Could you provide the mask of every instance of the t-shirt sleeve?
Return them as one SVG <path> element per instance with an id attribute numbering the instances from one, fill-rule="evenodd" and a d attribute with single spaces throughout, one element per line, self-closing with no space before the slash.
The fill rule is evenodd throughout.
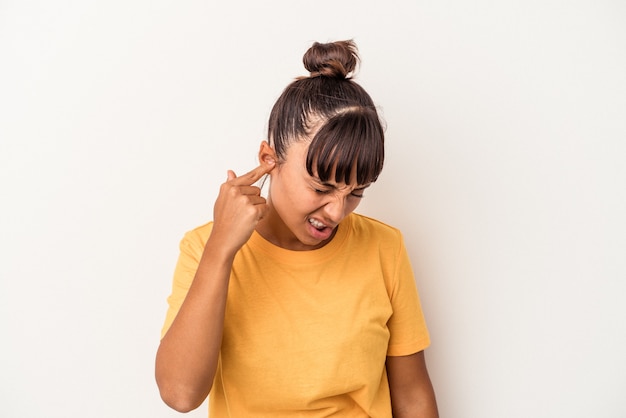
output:
<path id="1" fill-rule="evenodd" d="M 390 338 L 387 356 L 401 356 L 413 354 L 423 350 L 430 345 L 430 339 L 420 301 L 410 260 L 401 235 L 400 236 L 400 244 L 396 259 L 390 297 L 393 312 L 388 322 L 388 326 L 390 333 Z"/>
<path id="2" fill-rule="evenodd" d="M 187 232 L 181 241 L 179 246 L 180 252 L 174 273 L 171 295 L 167 298 L 168 308 L 164 324 L 161 333 L 161 339 L 166 334 L 177 315 L 191 285 L 200 261 L 204 248 L 205 243 L 211 230 L 211 223 L 204 226 Z"/>

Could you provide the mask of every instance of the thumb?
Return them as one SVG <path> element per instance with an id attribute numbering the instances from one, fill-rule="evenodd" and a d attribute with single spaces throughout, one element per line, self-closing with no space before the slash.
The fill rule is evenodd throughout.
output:
<path id="1" fill-rule="evenodd" d="M 227 173 L 227 181 L 233 180 L 233 179 L 237 178 L 236 174 L 231 170 L 228 170 Z"/>

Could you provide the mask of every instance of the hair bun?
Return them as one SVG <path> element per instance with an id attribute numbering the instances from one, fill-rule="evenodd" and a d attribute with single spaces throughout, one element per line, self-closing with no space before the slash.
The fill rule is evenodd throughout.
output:
<path id="1" fill-rule="evenodd" d="M 339 79 L 345 79 L 350 78 L 349 76 L 355 69 L 359 60 L 358 51 L 355 43 L 350 39 L 345 41 L 338 41 L 330 43 L 321 43 L 315 42 L 304 55 L 303 62 L 306 69 L 311 73 L 311 77 L 315 77 L 320 76 Z"/>

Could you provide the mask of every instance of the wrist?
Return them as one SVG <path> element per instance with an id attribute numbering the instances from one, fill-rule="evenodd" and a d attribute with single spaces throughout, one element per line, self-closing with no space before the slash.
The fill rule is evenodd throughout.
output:
<path id="1" fill-rule="evenodd" d="M 227 244 L 227 241 L 219 239 L 219 235 L 211 234 L 205 245 L 202 258 L 210 257 L 212 263 L 218 263 L 222 262 L 231 266 L 234 258 L 240 247 L 236 247 Z"/>

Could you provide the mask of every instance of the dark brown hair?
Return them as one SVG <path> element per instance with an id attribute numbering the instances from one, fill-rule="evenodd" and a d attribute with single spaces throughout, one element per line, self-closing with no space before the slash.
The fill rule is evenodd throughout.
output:
<path id="1" fill-rule="evenodd" d="M 311 139 L 305 164 L 310 175 L 316 174 L 323 182 L 329 181 L 334 170 L 334 181 L 349 184 L 355 180 L 359 185 L 374 182 L 382 170 L 384 158 L 384 130 L 371 97 L 362 87 L 351 79 L 359 61 L 356 45 L 353 41 L 339 41 L 325 44 L 314 43 L 303 57 L 304 66 L 310 73 L 310 77 L 300 77 L 286 87 L 271 111 L 268 128 L 268 136 L 280 162 L 284 158 L 287 148 L 292 142 Z M 356 179 L 352 178 L 355 169 Z"/>

